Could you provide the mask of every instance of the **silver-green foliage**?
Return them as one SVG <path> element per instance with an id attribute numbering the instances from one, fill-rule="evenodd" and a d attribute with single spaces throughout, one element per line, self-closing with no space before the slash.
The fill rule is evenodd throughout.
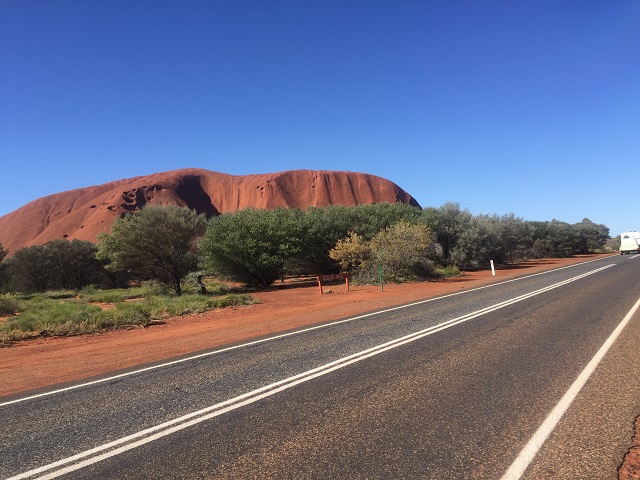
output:
<path id="1" fill-rule="evenodd" d="M 511 214 L 503 215 L 480 215 L 474 216 L 467 210 L 462 210 L 458 203 L 448 203 L 437 209 L 432 209 L 437 240 L 443 249 L 443 265 L 455 265 L 462 269 L 487 268 L 491 260 L 498 264 L 513 263 L 534 258 L 567 257 L 571 255 L 593 253 L 605 250 L 610 231 L 606 226 L 595 223 L 586 218 L 582 222 L 571 224 L 557 220 L 545 221 L 526 221 Z"/>
<path id="2" fill-rule="evenodd" d="M 178 206 L 147 206 L 135 215 L 128 215 L 114 223 L 109 234 L 103 234 L 99 239 L 97 258 L 107 262 L 106 268 L 112 271 L 126 271 L 145 277 L 159 280 L 172 286 L 178 296 L 182 294 L 181 283 L 184 277 L 197 269 L 197 255 L 194 250 L 196 239 L 203 234 L 206 227 L 206 216 Z"/>

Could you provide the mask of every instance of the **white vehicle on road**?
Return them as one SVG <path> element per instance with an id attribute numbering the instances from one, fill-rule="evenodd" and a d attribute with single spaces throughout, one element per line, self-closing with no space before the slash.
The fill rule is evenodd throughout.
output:
<path id="1" fill-rule="evenodd" d="M 620 254 L 631 253 L 640 253 L 640 232 L 636 231 L 632 231 L 630 232 L 626 232 L 621 234 L 621 239 Z"/>

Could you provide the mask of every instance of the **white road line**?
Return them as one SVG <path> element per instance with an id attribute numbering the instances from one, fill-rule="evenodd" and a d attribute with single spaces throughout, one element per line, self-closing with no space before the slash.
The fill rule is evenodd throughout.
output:
<path id="1" fill-rule="evenodd" d="M 52 479 L 125 452 L 163 437 L 275 394 L 365 359 L 409 343 L 494 311 L 565 285 L 614 266 L 610 264 L 552 285 L 441 323 L 425 329 L 373 347 L 257 389 L 236 397 L 163 423 L 44 466 L 23 473 L 6 480 L 17 480 L 31 478 Z"/>
<path id="2" fill-rule="evenodd" d="M 501 480 L 517 480 L 521 478 L 544 443 L 577 396 L 579 392 L 593 373 L 603 358 L 619 336 L 622 331 L 640 307 L 640 298 L 638 300 L 583 370 L 537 430 L 505 473 Z"/>
<path id="3" fill-rule="evenodd" d="M 34 399 L 57 394 L 102 383 L 174 365 L 218 354 L 229 351 L 293 336 L 369 317 L 419 305 L 451 297 L 498 286 L 574 267 L 601 260 L 602 257 L 584 262 L 504 281 L 437 297 L 369 313 L 341 320 L 314 326 L 245 343 L 167 362 L 95 380 L 20 398 L 0 403 L 1 407 Z"/>

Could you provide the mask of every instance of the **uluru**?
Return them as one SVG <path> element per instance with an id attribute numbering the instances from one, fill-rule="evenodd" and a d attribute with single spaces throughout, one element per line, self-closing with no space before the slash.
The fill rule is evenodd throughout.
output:
<path id="1" fill-rule="evenodd" d="M 354 205 L 377 203 L 404 203 L 420 207 L 415 199 L 393 182 L 370 174 L 338 171 L 293 170 L 276 173 L 245 175 L 238 176 L 201 169 L 180 169 L 166 172 L 119 180 L 101 185 L 76 189 L 39 198 L 0 218 L 0 241 L 10 254 L 23 247 L 41 245 L 58 238 L 85 240 L 95 242 L 101 232 L 108 232 L 116 219 L 138 211 L 146 205 L 179 205 L 193 209 L 210 217 L 247 208 L 274 209 L 280 207 L 305 209 L 313 206 Z"/>

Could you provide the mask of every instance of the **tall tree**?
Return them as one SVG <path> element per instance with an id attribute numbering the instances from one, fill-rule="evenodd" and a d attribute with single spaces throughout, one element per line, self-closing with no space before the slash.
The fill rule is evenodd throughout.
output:
<path id="1" fill-rule="evenodd" d="M 104 270 L 102 264 L 96 257 L 97 247 L 92 243 L 87 241 L 58 239 L 45 244 L 50 268 L 50 288 L 70 288 L 78 290 L 91 283 L 99 281 Z"/>
<path id="2" fill-rule="evenodd" d="M 533 227 L 529 225 L 521 218 L 516 218 L 512 212 L 511 214 L 504 215 L 499 219 L 500 229 L 499 239 L 501 256 L 495 260 L 502 263 L 513 263 L 528 259 L 533 243 L 532 235 Z"/>
<path id="3" fill-rule="evenodd" d="M 155 279 L 171 285 L 177 295 L 182 295 L 182 281 L 190 273 L 197 269 L 197 255 L 194 250 L 196 239 L 205 232 L 206 224 L 205 215 L 177 206 L 147 206 L 135 215 L 128 215 L 114 223 L 109 234 L 102 235 L 99 239 L 97 258 L 108 262 L 106 268 L 113 271 L 125 271 Z"/>
<path id="4" fill-rule="evenodd" d="M 472 214 L 467 210 L 461 210 L 459 203 L 448 202 L 435 211 L 436 223 L 435 231 L 438 243 L 441 245 L 443 252 L 443 262 L 446 263 L 456 262 L 460 257 L 460 247 L 458 243 L 463 235 L 471 226 L 473 219 Z M 457 245 L 458 247 L 456 255 L 453 255 Z"/>
<path id="5" fill-rule="evenodd" d="M 582 222 L 574 224 L 573 227 L 576 232 L 576 238 L 575 253 L 582 254 L 586 254 L 595 252 L 604 249 L 608 239 L 609 239 L 609 228 L 600 224 L 596 224 L 587 218 L 583 218 Z"/>
<path id="6" fill-rule="evenodd" d="M 45 246 L 32 246 L 18 249 L 13 256 L 6 261 L 10 286 L 14 290 L 27 293 L 40 292 L 44 292 L 50 284 L 50 267 L 49 258 Z"/>
<path id="7" fill-rule="evenodd" d="M 499 241 L 498 232 L 499 226 L 497 218 L 485 215 L 480 215 L 469 219 L 466 223 L 464 229 L 459 230 L 457 239 L 455 245 L 452 249 L 450 258 L 453 263 L 460 268 L 467 269 L 471 269 L 486 268 L 490 261 L 499 255 Z"/>

